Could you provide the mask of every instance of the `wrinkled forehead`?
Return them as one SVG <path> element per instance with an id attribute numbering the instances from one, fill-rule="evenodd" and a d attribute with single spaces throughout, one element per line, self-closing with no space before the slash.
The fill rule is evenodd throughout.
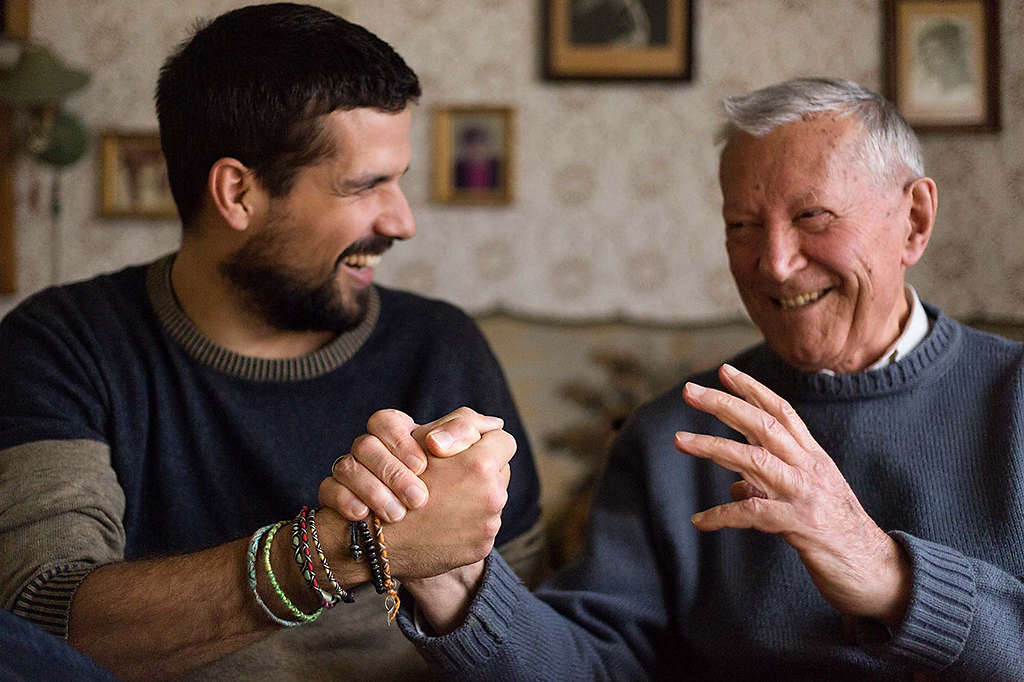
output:
<path id="1" fill-rule="evenodd" d="M 871 175 L 870 169 L 863 161 L 863 150 L 866 132 L 860 122 L 850 117 L 826 114 L 782 125 L 763 135 L 755 135 L 736 129 L 729 134 L 719 156 L 719 181 L 724 193 L 732 183 L 810 175 L 822 178 L 832 177 L 838 173 Z"/>

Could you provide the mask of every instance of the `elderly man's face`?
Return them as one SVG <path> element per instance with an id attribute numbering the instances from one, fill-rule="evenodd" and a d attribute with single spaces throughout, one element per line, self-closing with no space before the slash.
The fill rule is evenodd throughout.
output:
<path id="1" fill-rule="evenodd" d="M 806 372 L 828 369 L 838 372 L 860 371 L 875 361 L 896 338 L 909 309 L 903 287 L 905 249 L 910 227 L 907 213 L 909 198 L 903 187 L 882 185 L 853 154 L 862 134 L 860 126 L 852 117 L 820 116 L 814 119 L 787 124 L 760 138 L 738 132 L 723 152 L 720 174 L 730 267 L 746 309 L 774 351 L 790 364 Z"/>

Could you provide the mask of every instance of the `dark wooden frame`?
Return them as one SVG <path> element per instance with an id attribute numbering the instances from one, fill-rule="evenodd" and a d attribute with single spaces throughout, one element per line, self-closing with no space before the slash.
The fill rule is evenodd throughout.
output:
<path id="1" fill-rule="evenodd" d="M 560 81 L 576 80 L 595 81 L 690 81 L 693 77 L 694 0 L 667 0 L 669 20 L 667 45 L 646 47 L 622 46 L 573 46 L 568 37 L 570 0 L 540 0 L 542 34 L 542 75 L 545 79 Z"/>
<path id="2" fill-rule="evenodd" d="M 153 208 L 125 206 L 118 195 L 120 169 L 118 160 L 125 145 L 142 145 L 159 158 L 158 164 L 164 164 L 160 147 L 160 141 L 158 132 L 139 132 L 105 131 L 100 135 L 99 154 L 99 216 L 106 218 L 131 218 L 165 220 L 178 218 L 168 188 L 167 195 L 169 202 L 163 208 Z"/>
<path id="3" fill-rule="evenodd" d="M 1001 129 L 1000 102 L 1000 61 L 999 0 L 886 0 L 884 41 L 885 59 L 885 82 L 887 95 L 898 107 L 912 126 L 920 132 L 995 132 Z M 980 23 L 976 34 L 985 42 L 967 47 L 975 52 L 978 74 L 984 80 L 979 86 L 980 94 L 973 101 L 974 106 L 980 105 L 981 111 L 974 115 L 957 111 L 951 106 L 944 117 L 942 107 L 935 107 L 930 111 L 922 103 L 913 101 L 907 81 L 912 68 L 909 44 L 913 37 L 907 25 L 907 16 L 949 14 Z"/>
<path id="4" fill-rule="evenodd" d="M 13 125 L 13 111 L 8 107 L 0 104 L 0 294 L 10 294 L 16 292 L 17 268 L 15 212 L 14 189 L 14 166 L 13 149 L 14 141 L 10 138 Z M 0 25 L 4 29 L 1 37 L 28 40 L 30 33 L 30 0 L 3 0 L 0 19 Z"/>
<path id="5" fill-rule="evenodd" d="M 438 203 L 473 205 L 496 205 L 512 203 L 514 195 L 516 160 L 516 150 L 515 110 L 506 106 L 463 105 L 436 107 L 433 114 L 432 199 Z M 495 189 L 464 189 L 457 186 L 455 180 L 455 119 L 460 117 L 492 117 L 500 119 L 500 126 L 502 130 L 501 151 L 501 181 Z"/>

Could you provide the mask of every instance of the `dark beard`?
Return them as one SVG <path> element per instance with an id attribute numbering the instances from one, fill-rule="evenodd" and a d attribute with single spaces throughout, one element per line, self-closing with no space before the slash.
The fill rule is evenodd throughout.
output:
<path id="1" fill-rule="evenodd" d="M 336 275 L 340 262 L 340 257 L 331 272 L 320 281 L 313 281 L 301 272 L 281 264 L 281 259 L 290 244 L 279 237 L 279 229 L 267 229 L 250 240 L 224 263 L 220 264 L 220 270 L 236 287 L 248 309 L 276 329 L 291 331 L 327 331 L 340 334 L 358 326 L 365 318 L 369 296 L 369 288 L 353 290 L 347 300 L 340 290 Z"/>

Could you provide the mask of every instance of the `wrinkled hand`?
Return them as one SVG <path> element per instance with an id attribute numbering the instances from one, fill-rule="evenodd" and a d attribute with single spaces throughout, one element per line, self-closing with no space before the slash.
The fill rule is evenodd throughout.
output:
<path id="1" fill-rule="evenodd" d="M 787 402 L 749 376 L 726 364 L 718 372 L 724 386 L 737 395 L 688 383 L 684 389 L 684 400 L 695 408 L 712 415 L 745 436 L 749 445 L 725 438 L 682 432 L 676 433 L 675 446 L 682 452 L 707 459 L 742 476 L 731 489 L 734 500 L 693 515 L 691 522 L 702 532 L 727 528 L 750 528 L 779 535 L 795 549 L 821 595 L 837 610 L 850 615 L 874 618 L 893 624 L 899 623 L 910 597 L 910 563 L 901 547 L 869 518 L 837 466 L 810 434 L 805 424 Z"/>
<path id="2" fill-rule="evenodd" d="M 467 408 L 461 408 L 430 424 L 418 426 L 405 414 L 391 409 L 375 413 L 368 423 L 368 433 L 354 441 L 351 454 L 336 462 L 330 477 L 321 482 L 319 498 L 321 504 L 339 511 L 353 521 L 366 515 L 368 505 L 386 521 L 403 520 L 386 528 L 392 574 L 401 579 L 427 577 L 482 560 L 489 553 L 501 524 L 501 512 L 506 502 L 510 473 L 509 462 L 516 450 L 515 438 L 501 429 L 502 420 L 478 414 Z M 414 488 L 423 493 L 421 501 L 415 500 Z"/>

